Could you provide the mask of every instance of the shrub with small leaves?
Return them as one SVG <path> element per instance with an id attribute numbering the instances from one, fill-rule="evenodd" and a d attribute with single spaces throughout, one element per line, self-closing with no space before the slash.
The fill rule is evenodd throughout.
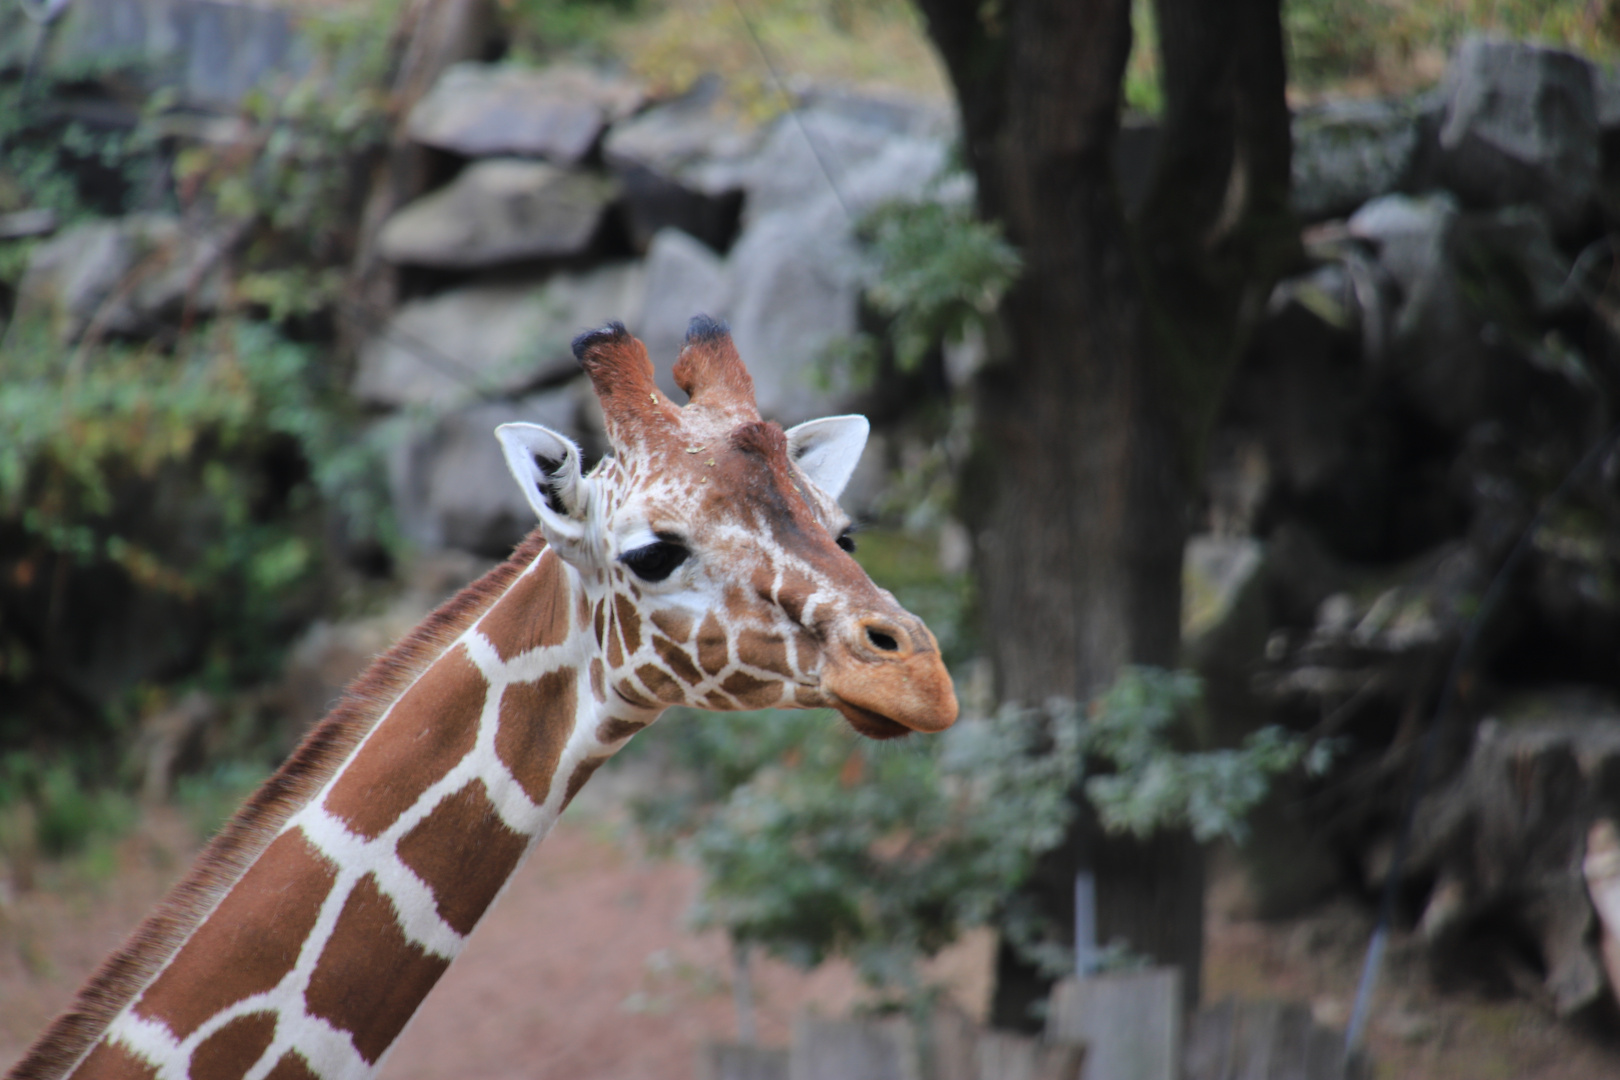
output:
<path id="1" fill-rule="evenodd" d="M 1069 795 L 1086 771 L 1084 789 L 1108 829 L 1146 835 L 1162 828 L 1190 828 L 1200 840 L 1243 837 L 1245 817 L 1262 798 L 1272 778 L 1299 765 L 1308 753 L 1303 738 L 1268 727 L 1236 749 L 1184 751 L 1175 748 L 1178 720 L 1198 704 L 1199 681 L 1188 673 L 1129 667 L 1088 709 L 1057 699 L 1039 708 L 1004 707 L 991 717 L 965 717 L 941 736 L 881 746 L 861 739 L 829 714 L 768 714 L 673 718 L 676 763 L 687 767 L 685 791 L 639 803 L 638 818 L 666 845 L 678 838 L 704 871 L 705 884 L 696 919 L 807 967 L 833 955 L 848 957 L 871 985 L 909 997 L 920 991 L 916 965 L 973 926 L 994 925 L 1035 962 L 1058 971 L 1072 965 L 1072 950 L 1057 943 L 1058 932 L 1008 902 L 1039 856 L 1061 842 L 1074 813 Z"/>

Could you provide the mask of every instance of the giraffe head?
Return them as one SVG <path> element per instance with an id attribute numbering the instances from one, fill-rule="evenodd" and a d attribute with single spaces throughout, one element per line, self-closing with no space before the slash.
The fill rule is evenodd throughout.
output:
<path id="1" fill-rule="evenodd" d="M 584 475 L 579 450 L 569 439 L 537 425 L 508 424 L 498 430 L 508 463 L 537 515 L 543 536 L 584 584 L 603 673 L 598 692 L 647 711 L 680 704 L 704 708 L 834 707 L 861 733 L 877 738 L 944 730 L 957 716 L 955 696 L 935 640 L 925 625 L 874 584 L 851 556 L 850 521 L 835 500 L 853 471 L 869 432 L 864 417 L 842 416 L 810 421 L 786 431 L 758 416 L 752 382 L 724 325 L 701 315 L 693 319 L 673 376 L 690 401 L 681 407 L 659 392 L 645 348 L 618 323 L 579 336 L 573 347 L 598 395 L 615 455 Z"/>

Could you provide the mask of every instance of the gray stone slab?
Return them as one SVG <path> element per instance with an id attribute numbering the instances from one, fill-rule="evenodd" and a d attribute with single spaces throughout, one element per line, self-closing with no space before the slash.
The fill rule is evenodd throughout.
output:
<path id="1" fill-rule="evenodd" d="M 489 394 L 508 396 L 553 381 L 578 369 L 568 345 L 581 330 L 615 320 L 631 322 L 643 307 L 645 272 L 638 263 L 619 263 L 578 274 L 560 274 L 539 282 L 507 282 L 467 286 L 403 305 L 384 330 L 362 346 L 353 391 L 365 403 L 389 408 L 414 405 L 437 406 Z"/>
<path id="2" fill-rule="evenodd" d="M 1595 67 L 1584 58 L 1560 50 L 1519 42 L 1474 38 L 1465 42 L 1451 62 L 1445 82 L 1443 120 L 1438 134 L 1441 180 L 1468 204 L 1495 207 L 1530 201 L 1544 207 L 1559 232 L 1581 224 L 1590 212 L 1602 164 Z"/>
<path id="3" fill-rule="evenodd" d="M 423 144 L 470 157 L 509 155 L 542 158 L 565 165 L 575 164 L 588 154 L 608 124 L 633 113 L 644 100 L 640 85 L 578 65 L 560 65 L 539 69 L 471 62 L 452 65 L 412 110 L 407 121 L 408 136 Z"/>
<path id="4" fill-rule="evenodd" d="M 300 78 L 312 70 L 314 54 L 309 41 L 300 34 L 295 17 L 285 9 L 221 0 L 73 0 L 51 31 L 42 62 L 44 73 L 63 78 L 106 69 L 133 72 L 151 88 L 168 87 L 178 92 L 180 104 L 195 108 L 222 110 L 234 109 L 251 89 Z M 0 46 L 0 65 L 24 61 L 35 37 L 18 15 L 7 13 L 12 25 L 0 21 L 0 36 L 28 46 Z"/>
<path id="5" fill-rule="evenodd" d="M 491 158 L 473 162 L 448 185 L 405 206 L 386 223 L 379 236 L 378 251 L 391 262 L 455 269 L 475 269 L 519 261 L 563 257 L 580 253 L 588 246 L 604 211 L 618 194 L 613 180 L 592 173 L 569 171 L 545 162 L 511 158 Z"/>

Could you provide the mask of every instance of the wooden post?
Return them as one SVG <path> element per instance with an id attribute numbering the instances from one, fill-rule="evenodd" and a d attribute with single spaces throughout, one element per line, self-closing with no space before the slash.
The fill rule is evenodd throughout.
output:
<path id="1" fill-rule="evenodd" d="M 788 1054 L 786 1050 L 747 1045 L 709 1043 L 700 1048 L 697 1072 L 698 1080 L 788 1080 L 789 1072 Z"/>
<path id="2" fill-rule="evenodd" d="M 862 1021 L 825 1019 L 805 1014 L 795 1021 L 789 1067 L 789 1080 L 922 1080 L 913 1025 L 902 1019 Z"/>
<path id="3" fill-rule="evenodd" d="M 1086 1049 L 1082 1074 L 1084 1080 L 1180 1080 L 1183 1020 L 1181 972 L 1172 966 L 1105 974 L 1063 981 L 1054 989 L 1047 1025 L 1048 1043 L 1083 1043 Z"/>

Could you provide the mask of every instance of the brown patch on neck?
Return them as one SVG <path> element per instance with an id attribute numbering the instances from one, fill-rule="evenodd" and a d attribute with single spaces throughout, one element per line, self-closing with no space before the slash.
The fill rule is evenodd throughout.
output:
<path id="1" fill-rule="evenodd" d="M 610 759 L 608 755 L 584 758 L 579 762 L 571 774 L 567 783 L 561 808 L 566 809 L 585 784 L 598 769 Z"/>
<path id="2" fill-rule="evenodd" d="M 685 699 L 684 690 L 676 680 L 656 665 L 648 663 L 637 668 L 636 673 L 645 687 L 661 702 L 667 705 L 681 704 Z"/>
<path id="3" fill-rule="evenodd" d="M 489 683 L 461 646 L 442 656 L 400 700 L 372 738 L 365 744 L 326 797 L 324 806 L 360 835 L 373 840 L 418 801 L 424 792 L 462 760 L 474 747 L 485 699 L 489 692 Z"/>
<path id="4" fill-rule="evenodd" d="M 136 1003 L 137 1015 L 164 1023 L 177 1039 L 185 1039 L 210 1017 L 239 1000 L 274 988 L 293 968 L 337 875 L 337 869 L 296 828 L 278 838 L 241 878 Z"/>
<path id="5" fill-rule="evenodd" d="M 373 875 L 368 873 L 357 883 L 345 903 L 332 934 L 314 969 L 304 998 L 309 1012 L 348 1032 L 360 1056 L 375 1065 L 448 966 L 449 960 L 430 954 L 404 936 L 392 901 L 380 890 Z"/>
<path id="6" fill-rule="evenodd" d="M 597 741 L 602 744 L 611 745 L 631 736 L 647 726 L 647 722 L 608 717 L 599 724 L 596 734 Z"/>
<path id="7" fill-rule="evenodd" d="M 443 800 L 397 844 L 399 858 L 432 890 L 439 915 L 462 936 L 469 935 L 529 847 L 529 838 L 507 827 L 498 815 L 482 780 L 475 780 Z"/>
<path id="8" fill-rule="evenodd" d="M 228 1022 L 198 1045 L 191 1057 L 188 1074 L 189 1080 L 240 1080 L 268 1049 L 276 1033 L 277 1017 L 275 1013 L 266 1011 L 246 1014 Z"/>
<path id="9" fill-rule="evenodd" d="M 290 1049 L 278 1061 L 265 1077 L 265 1080 L 322 1080 L 313 1071 L 304 1057 L 296 1051 Z"/>
<path id="10" fill-rule="evenodd" d="M 501 702 L 495 743 L 497 754 L 535 804 L 543 804 L 549 795 L 562 752 L 572 732 L 577 712 L 576 674 L 568 668 L 542 676 L 533 682 L 507 685 Z"/>
<path id="11" fill-rule="evenodd" d="M 291 815 L 314 798 L 339 770 L 389 706 L 469 626 L 500 597 L 546 545 L 536 529 L 509 559 L 440 607 L 403 640 L 376 660 L 279 769 L 219 832 L 182 881 L 85 984 L 69 1008 L 57 1017 L 8 1075 L 31 1080 L 58 1080 L 84 1058 L 81 1069 L 122 1052 L 92 1048 L 111 1022 L 151 981 L 220 901 L 274 841 Z M 119 1068 L 118 1076 L 137 1075 L 134 1070 Z"/>
<path id="12" fill-rule="evenodd" d="M 541 553 L 533 570 L 521 577 L 478 623 L 478 628 L 491 642 L 502 660 L 507 661 L 534 648 L 557 645 L 566 640 L 570 632 L 571 592 L 567 570 L 561 558 L 551 549 Z"/>
<path id="13" fill-rule="evenodd" d="M 721 688 L 731 695 L 746 708 L 767 708 L 781 703 L 783 695 L 782 683 L 762 680 L 743 672 L 737 671 L 728 676 L 721 684 Z"/>
<path id="14" fill-rule="evenodd" d="M 157 1069 L 119 1043 L 102 1041 L 85 1058 L 73 1074 L 75 1080 L 157 1080 Z M 23 1062 L 7 1075 L 17 1080 L 32 1079 L 30 1074 L 22 1070 Z"/>

